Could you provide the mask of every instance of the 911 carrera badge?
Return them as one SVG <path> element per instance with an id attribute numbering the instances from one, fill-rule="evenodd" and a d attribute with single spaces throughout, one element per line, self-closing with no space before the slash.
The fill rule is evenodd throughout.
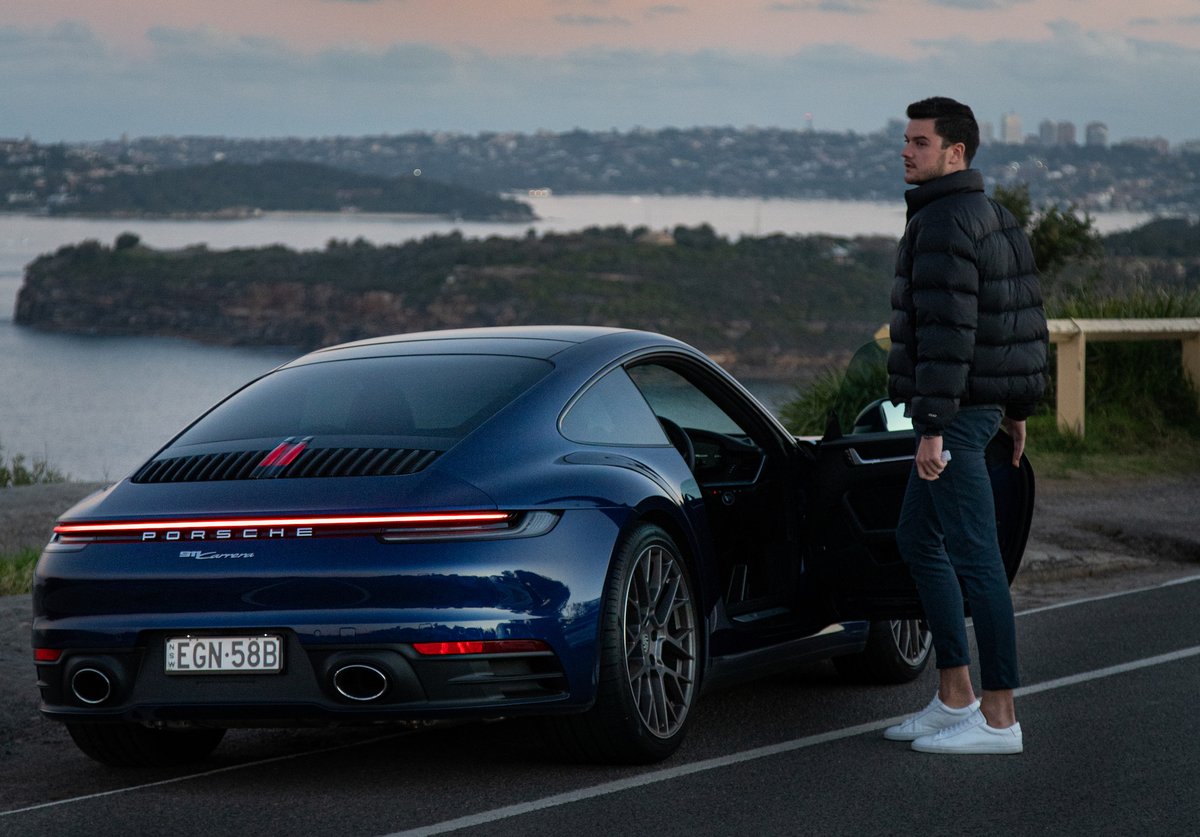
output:
<path id="1" fill-rule="evenodd" d="M 250 552 L 229 552 L 225 553 L 211 552 L 207 552 L 196 550 L 184 550 L 179 553 L 179 558 L 191 558 L 198 560 L 235 559 L 253 558 L 256 553 Z"/>

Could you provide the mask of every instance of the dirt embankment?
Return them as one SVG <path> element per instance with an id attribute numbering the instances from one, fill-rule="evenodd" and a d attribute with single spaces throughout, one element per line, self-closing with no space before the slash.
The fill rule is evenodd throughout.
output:
<path id="1" fill-rule="evenodd" d="M 1032 531 L 1021 570 L 1013 586 L 1015 604 L 1021 609 L 1073 598 L 1121 590 L 1200 573 L 1200 522 L 1196 521 L 1200 503 L 1200 473 L 1165 476 L 1039 480 Z"/>

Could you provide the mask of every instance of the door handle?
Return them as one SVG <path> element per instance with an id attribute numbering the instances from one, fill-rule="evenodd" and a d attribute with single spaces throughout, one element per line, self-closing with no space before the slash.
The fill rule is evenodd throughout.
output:
<path id="1" fill-rule="evenodd" d="M 845 455 L 848 462 L 851 466 L 856 466 L 877 465 L 910 461 L 915 460 L 915 454 L 910 454 L 898 456 L 868 459 L 863 459 L 856 449 L 851 447 L 846 450 Z"/>

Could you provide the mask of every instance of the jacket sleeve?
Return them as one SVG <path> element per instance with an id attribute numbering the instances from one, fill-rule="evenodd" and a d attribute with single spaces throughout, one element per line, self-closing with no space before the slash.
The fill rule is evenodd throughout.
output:
<path id="1" fill-rule="evenodd" d="M 916 353 L 915 390 L 912 402 L 912 417 L 915 428 L 926 435 L 939 435 L 956 415 L 961 399 L 967 394 L 968 376 L 973 356 L 978 319 L 979 276 L 976 249 L 972 238 L 952 214 L 938 213 L 925 218 L 913 242 L 912 289 L 915 312 Z"/>

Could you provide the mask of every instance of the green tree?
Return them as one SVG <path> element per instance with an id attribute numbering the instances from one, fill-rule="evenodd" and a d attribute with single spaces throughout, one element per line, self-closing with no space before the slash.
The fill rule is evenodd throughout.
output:
<path id="1" fill-rule="evenodd" d="M 1099 256 L 1104 251 L 1101 238 L 1087 212 L 1080 218 L 1073 205 L 1064 210 L 1052 205 L 1045 206 L 1039 212 L 1034 211 L 1026 183 L 1010 188 L 997 185 L 992 196 L 1012 213 L 1029 235 L 1037 265 L 1043 276 L 1053 277 L 1067 265 Z"/>

